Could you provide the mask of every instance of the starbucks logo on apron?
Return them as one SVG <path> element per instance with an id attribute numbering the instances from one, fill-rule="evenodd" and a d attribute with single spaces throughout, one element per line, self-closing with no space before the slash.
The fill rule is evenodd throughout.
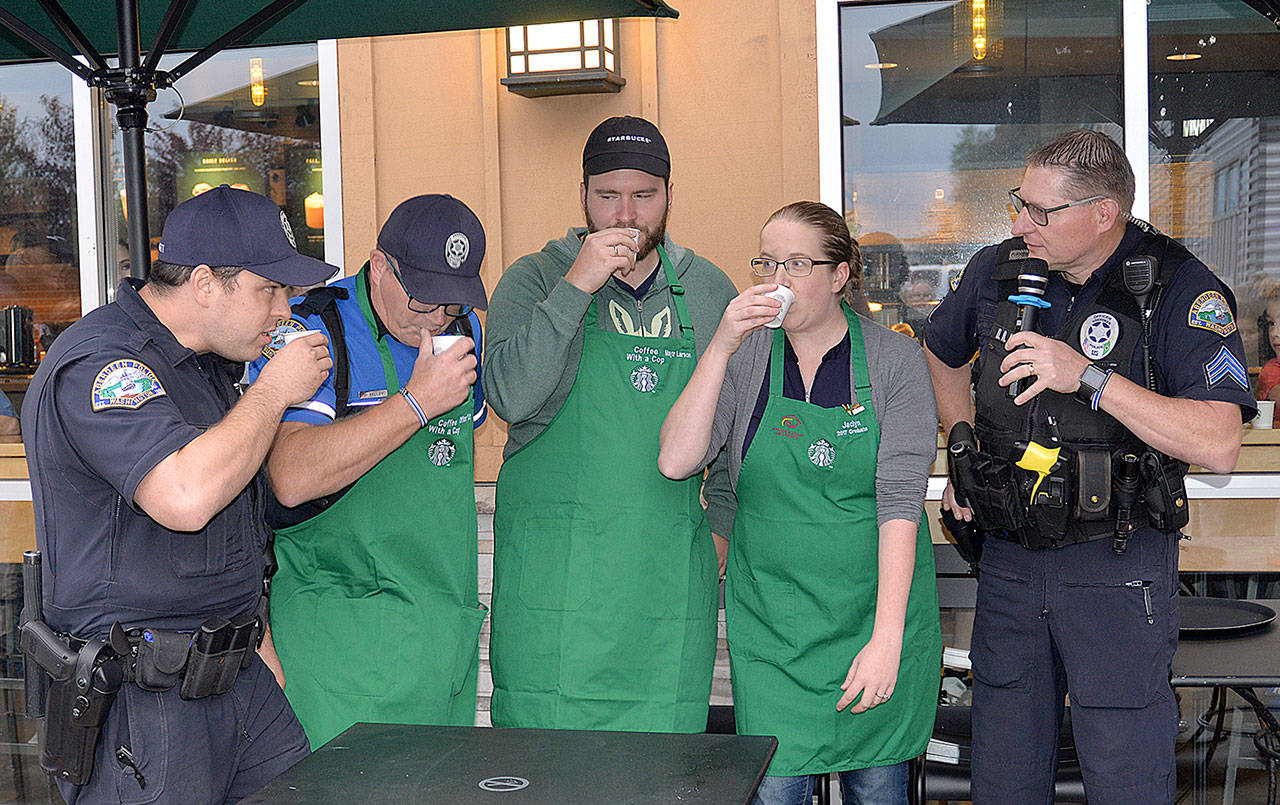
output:
<path id="1" fill-rule="evenodd" d="M 633 371 L 630 376 L 630 381 L 635 389 L 643 393 L 653 392 L 656 388 L 659 380 L 657 373 L 647 365 L 642 365 Z"/>
<path id="2" fill-rule="evenodd" d="M 808 456 L 810 460 L 815 466 L 824 468 L 832 465 L 835 454 L 834 448 L 826 439 L 818 439 L 811 444 L 808 448 Z"/>
<path id="3" fill-rule="evenodd" d="M 448 466 L 451 462 L 456 453 L 456 447 L 449 439 L 443 438 L 438 439 L 429 446 L 427 452 L 430 462 L 437 467 L 441 467 Z"/>

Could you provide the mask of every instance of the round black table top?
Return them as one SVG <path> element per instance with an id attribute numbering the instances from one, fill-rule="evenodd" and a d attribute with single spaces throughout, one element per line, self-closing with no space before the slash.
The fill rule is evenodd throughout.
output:
<path id="1" fill-rule="evenodd" d="M 1276 612 L 1271 607 L 1251 601 L 1214 598 L 1184 597 L 1179 600 L 1181 615 L 1180 638 L 1205 638 L 1226 637 L 1247 633 L 1266 626 L 1276 619 Z"/>

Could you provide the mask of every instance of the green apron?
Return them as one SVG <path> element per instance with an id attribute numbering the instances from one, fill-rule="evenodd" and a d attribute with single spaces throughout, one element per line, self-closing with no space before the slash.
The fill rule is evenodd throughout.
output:
<path id="1" fill-rule="evenodd" d="M 875 480 L 880 429 L 874 413 L 860 322 L 847 308 L 856 394 L 852 405 L 828 409 L 782 396 L 784 332 L 773 335 L 768 403 L 740 470 L 736 490 L 739 502 L 728 558 L 726 609 L 736 723 L 739 734 L 776 735 L 780 744 L 767 773 L 774 775 L 817 774 L 896 763 L 922 754 L 932 731 L 939 687 L 941 644 L 933 552 L 926 521 L 919 528 L 898 679 L 891 699 L 859 715 L 835 710 L 850 663 L 871 637 L 876 609 L 878 544 Z"/>
<path id="2" fill-rule="evenodd" d="M 692 373 L 696 357 L 691 319 L 665 251 L 658 247 L 661 263 L 673 295 L 682 336 L 666 338 L 639 337 L 599 330 L 594 299 L 587 310 L 581 360 L 572 391 L 552 422 L 528 444 L 504 461 L 497 484 L 491 658 L 494 682 L 491 710 L 494 726 L 682 732 L 705 731 L 715 650 L 718 582 L 715 552 L 699 497 L 700 477 L 671 482 L 657 470 L 658 433 L 663 420 Z"/>
<path id="3" fill-rule="evenodd" d="M 280 566 L 272 585 L 270 620 L 274 642 L 287 678 L 286 694 L 314 750 L 356 722 L 373 722 L 471 726 L 475 721 L 479 634 L 486 612 L 478 600 L 478 544 L 473 465 L 473 403 L 470 399 L 446 414 L 435 418 L 360 478 L 336 503 L 307 521 L 276 532 L 275 553 Z M 392 358 L 384 341 L 378 341 L 389 397 L 400 388 Z M 357 283 L 357 299 L 371 333 L 377 333 L 365 283 Z"/>

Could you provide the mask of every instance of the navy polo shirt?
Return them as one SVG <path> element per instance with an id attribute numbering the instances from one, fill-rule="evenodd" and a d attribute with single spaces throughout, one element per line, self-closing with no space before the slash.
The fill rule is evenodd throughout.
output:
<path id="1" fill-rule="evenodd" d="M 1245 363 L 1243 345 L 1235 324 L 1236 308 L 1234 295 L 1201 261 L 1192 258 L 1178 270 L 1160 300 L 1151 323 L 1151 351 L 1160 394 L 1171 397 L 1238 403 L 1242 408 L 1242 420 L 1251 419 L 1256 409 L 1246 381 L 1240 379 Z M 998 247 L 988 246 L 973 256 L 953 287 L 934 310 L 924 326 L 924 342 L 933 354 L 950 367 L 959 368 L 969 362 L 994 323 L 998 288 L 992 277 Z M 1080 286 L 1069 282 L 1060 272 L 1050 272 L 1045 298 L 1052 306 L 1039 312 L 1037 331 L 1056 334 L 1076 307 L 1091 303 L 1112 271 L 1118 271 L 1142 239 L 1142 232 L 1130 223 L 1116 252 Z M 1220 321 L 1206 323 L 1200 313 L 1220 298 L 1230 310 Z M 1141 346 L 1139 342 L 1132 365 L 1141 367 Z"/>
<path id="2" fill-rule="evenodd" d="M 44 555 L 44 617 L 54 629 L 85 637 L 104 635 L 114 623 L 191 631 L 211 615 L 231 616 L 252 609 L 260 592 L 267 532 L 262 516 L 266 477 L 261 473 L 199 532 L 173 532 L 153 521 L 133 500 L 138 485 L 156 465 L 221 420 L 238 398 L 230 375 L 216 356 L 198 355 L 180 344 L 138 295 L 139 281 L 127 280 L 120 285 L 115 302 L 92 311 L 55 340 L 30 385 L 21 419 L 28 453 L 38 546 Z"/>
<path id="3" fill-rule="evenodd" d="M 823 408 L 833 408 L 851 403 L 851 337 L 847 332 L 842 340 L 824 354 L 810 389 L 809 402 Z M 805 390 L 796 355 L 788 339 L 784 339 L 783 366 L 783 398 L 805 400 Z M 766 365 L 763 382 L 746 431 L 742 454 L 744 458 L 762 419 L 769 397 L 771 367 Z"/>
<path id="4" fill-rule="evenodd" d="M 356 296 L 358 282 L 366 282 L 367 269 L 331 284 L 348 290 L 348 298 L 335 300 L 342 323 L 349 364 L 350 385 L 347 403 L 350 409 L 375 405 L 398 392 L 400 387 L 388 389 L 381 357 L 376 342 L 360 309 Z M 332 371 L 309 401 L 287 410 L 282 420 L 321 425 L 333 422 L 336 412 L 336 393 Z M 373 310 L 378 332 L 377 338 L 387 343 L 401 387 L 411 376 L 419 349 L 404 344 L 390 335 L 381 321 Z M 475 313 L 471 312 L 468 316 L 476 346 L 477 364 L 477 380 L 473 387 L 474 405 L 474 424 L 477 428 L 484 421 L 487 411 L 480 379 L 479 357 L 483 352 L 481 325 Z M 319 314 L 309 317 L 292 319 L 302 329 L 320 330 L 331 337 Z M 249 365 L 245 379 L 249 384 L 254 381 L 269 358 L 263 355 Z M 455 322 L 447 329 L 446 333 L 461 333 Z M 302 301 L 300 297 L 291 301 L 295 303 Z"/>

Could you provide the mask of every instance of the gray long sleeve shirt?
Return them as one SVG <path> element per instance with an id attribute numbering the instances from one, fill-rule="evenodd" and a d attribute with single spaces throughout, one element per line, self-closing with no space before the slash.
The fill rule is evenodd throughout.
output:
<path id="1" fill-rule="evenodd" d="M 877 458 L 876 478 L 877 524 L 894 519 L 920 522 L 929 472 L 937 451 L 937 413 L 932 384 L 922 350 L 917 341 L 861 318 L 873 405 L 881 432 Z M 711 440 L 702 464 L 710 463 L 725 446 L 731 485 L 736 491 L 748 425 L 769 364 L 773 330 L 761 330 L 751 333 L 729 361 L 712 425 Z M 850 371 L 851 394 L 854 380 Z"/>

